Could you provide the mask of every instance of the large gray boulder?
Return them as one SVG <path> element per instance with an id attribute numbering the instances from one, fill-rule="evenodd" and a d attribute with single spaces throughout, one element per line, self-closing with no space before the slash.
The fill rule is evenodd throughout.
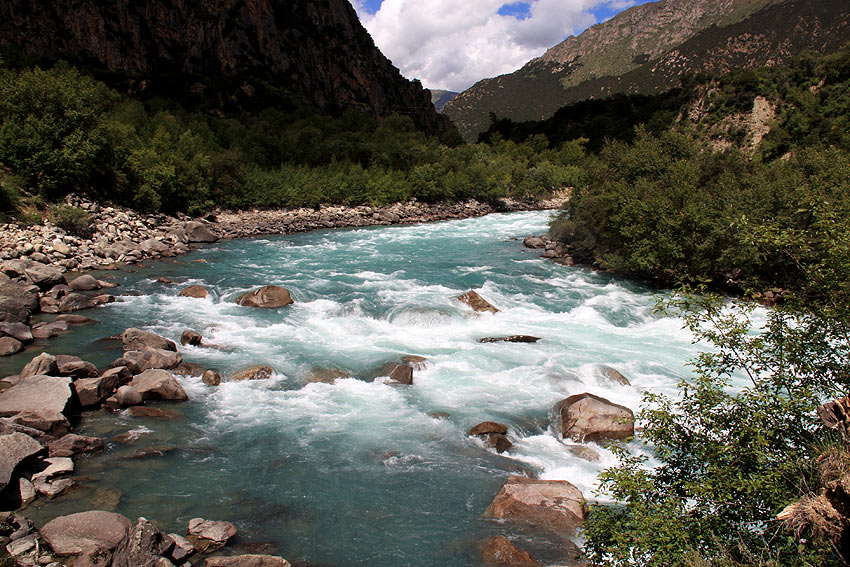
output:
<path id="1" fill-rule="evenodd" d="M 177 351 L 176 344 L 172 341 L 153 333 L 134 328 L 127 328 L 121 336 L 124 350 L 127 351 L 139 351 L 147 348 Z"/>
<path id="2" fill-rule="evenodd" d="M 538 480 L 515 476 L 509 477 L 487 510 L 486 515 L 497 519 L 521 522 L 541 527 L 563 534 L 571 534 L 580 523 L 584 521 L 586 510 L 585 500 L 580 490 L 567 481 Z"/>
<path id="3" fill-rule="evenodd" d="M 283 307 L 294 303 L 290 293 L 287 289 L 279 286 L 265 286 L 261 288 L 241 295 L 236 300 L 237 305 L 270 309 Z"/>
<path id="4" fill-rule="evenodd" d="M 143 400 L 160 400 L 185 401 L 189 399 L 186 392 L 176 379 L 173 374 L 164 370 L 156 369 L 152 369 L 141 373 L 133 378 L 129 385 L 141 394 Z"/>
<path id="5" fill-rule="evenodd" d="M 74 393 L 71 385 L 72 381 L 69 377 L 56 377 L 37 375 L 23 378 L 16 384 L 0 395 L 0 417 L 9 417 L 26 411 L 66 413 L 73 407 Z"/>
<path id="6" fill-rule="evenodd" d="M 18 353 L 23 350 L 24 346 L 19 340 L 8 336 L 0 337 L 0 356 L 10 356 Z"/>
<path id="7" fill-rule="evenodd" d="M 134 371 L 141 372 L 152 369 L 161 369 L 170 370 L 178 367 L 182 362 L 182 356 L 178 353 L 173 351 L 161 349 L 152 349 L 148 348 L 140 351 L 129 351 L 124 353 L 124 359 L 127 365 L 135 369 Z"/>
<path id="8" fill-rule="evenodd" d="M 12 479 L 15 469 L 25 460 L 38 454 L 44 450 L 43 446 L 37 441 L 31 437 L 22 433 L 14 432 L 9 434 L 0 435 L 0 491 L 4 490 Z"/>
<path id="9" fill-rule="evenodd" d="M 127 536 L 132 525 L 129 519 L 120 514 L 95 510 L 57 517 L 43 526 L 40 533 L 57 555 L 64 556 L 78 555 L 88 548 L 95 546 L 101 547 L 111 551 L 116 549 Z"/>
<path id="10" fill-rule="evenodd" d="M 18 322 L 0 322 L 0 334 L 4 334 L 17 340 L 23 343 L 31 343 L 34 339 L 31 329 L 28 325 Z"/>
<path id="11" fill-rule="evenodd" d="M 53 286 L 66 283 L 64 276 L 65 269 L 55 265 L 42 264 L 38 262 L 30 262 L 24 269 L 24 275 L 31 283 L 46 291 L 53 287 Z"/>
<path id="12" fill-rule="evenodd" d="M 99 377 L 78 379 L 73 384 L 81 407 L 86 408 L 92 408 L 100 406 L 103 401 L 112 395 L 119 386 L 119 373 L 110 373 Z M 119 367 L 124 369 L 126 372 L 126 367 Z"/>
<path id="13" fill-rule="evenodd" d="M 37 286 L 6 279 L 0 279 L 0 321 L 15 323 L 29 323 L 31 315 L 39 312 L 40 304 Z"/>
<path id="14" fill-rule="evenodd" d="M 58 307 L 59 312 L 66 313 L 82 310 L 91 309 L 97 306 L 99 304 L 94 299 L 87 295 L 79 293 L 71 293 L 61 298 Z"/>
<path id="15" fill-rule="evenodd" d="M 282 558 L 268 555 L 239 555 L 241 556 L 208 558 L 206 561 L 206 567 L 291 567 L 290 563 Z"/>
<path id="16" fill-rule="evenodd" d="M 56 355 L 56 360 L 59 376 L 68 376 L 74 378 L 90 378 L 99 376 L 100 372 L 94 364 L 83 360 L 78 357 L 69 355 Z"/>
<path id="17" fill-rule="evenodd" d="M 168 556 L 174 546 L 174 541 L 147 519 L 142 517 L 133 524 L 128 535 L 120 544 L 114 553 L 111 567 L 161 567 L 171 562 L 163 563 L 162 559 Z"/>
<path id="18" fill-rule="evenodd" d="M 218 238 L 206 225 L 198 221 L 189 221 L 183 226 L 189 243 L 209 243 L 216 242 Z"/>
<path id="19" fill-rule="evenodd" d="M 563 437 L 572 439 L 578 442 L 621 440 L 634 436 L 634 414 L 630 409 L 589 393 L 584 393 L 571 396 L 560 402 L 556 406 L 560 430 Z"/>
<path id="20" fill-rule="evenodd" d="M 97 279 L 90 275 L 86 274 L 87 275 L 82 275 L 72 280 L 68 285 L 75 291 L 92 291 L 101 289 L 101 284 Z"/>

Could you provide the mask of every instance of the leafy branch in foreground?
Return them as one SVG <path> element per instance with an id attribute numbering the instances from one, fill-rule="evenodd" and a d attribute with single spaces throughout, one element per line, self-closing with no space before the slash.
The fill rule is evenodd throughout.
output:
<path id="1" fill-rule="evenodd" d="M 670 301 L 666 308 L 682 316 L 695 337 L 713 346 L 693 361 L 694 376 L 681 382 L 679 399 L 648 393 L 638 420 L 645 424 L 641 437 L 663 464 L 655 469 L 646 468 L 644 459 L 621 452 L 621 464 L 602 473 L 602 490 L 622 505 L 592 507 L 585 529 L 585 551 L 591 563 L 610 565 L 819 565 L 840 564 L 828 544 L 789 533 L 775 517 L 784 507 L 818 484 L 817 459 L 836 438 L 817 421 L 815 411 L 824 401 L 847 391 L 850 348 L 841 318 L 827 318 L 799 310 L 779 309 L 755 313 L 753 305 L 740 302 L 729 304 L 717 296 L 684 294 Z M 754 319 L 765 318 L 759 330 L 754 329 Z"/>

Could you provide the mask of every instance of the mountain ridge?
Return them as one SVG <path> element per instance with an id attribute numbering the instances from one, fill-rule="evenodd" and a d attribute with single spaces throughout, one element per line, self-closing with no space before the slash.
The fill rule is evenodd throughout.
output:
<path id="1" fill-rule="evenodd" d="M 593 26 L 577 37 L 570 37 L 513 73 L 481 81 L 451 101 L 444 110 L 467 140 L 472 140 L 490 124 L 491 114 L 516 121 L 539 120 L 550 117 L 557 109 L 569 103 L 621 93 L 651 94 L 676 87 L 683 76 L 706 71 L 724 72 L 737 67 L 749 68 L 780 63 L 806 49 L 833 50 L 850 40 L 850 7 L 838 0 L 825 0 L 816 4 L 798 0 L 725 0 L 715 3 L 702 0 L 692 3 L 682 0 L 666 0 L 630 8 L 604 23 Z"/>
<path id="2" fill-rule="evenodd" d="M 214 84 L 221 80 L 234 84 L 227 97 L 247 97 L 264 83 L 325 110 L 338 110 L 354 106 L 364 109 L 379 120 L 395 112 L 411 115 L 418 128 L 434 134 L 450 129 L 448 121 L 435 112 L 429 94 L 418 82 L 407 81 L 375 45 L 347 0 L 215 0 L 199 3 L 176 0 L 119 0 L 113 3 L 101 3 L 94 0 L 62 0 L 47 3 L 30 0 L 8 0 L 0 4 L 0 45 L 15 47 L 30 55 L 49 60 L 67 59 L 77 63 L 129 76 L 127 88 L 168 88 L 177 77 L 202 77 Z"/>

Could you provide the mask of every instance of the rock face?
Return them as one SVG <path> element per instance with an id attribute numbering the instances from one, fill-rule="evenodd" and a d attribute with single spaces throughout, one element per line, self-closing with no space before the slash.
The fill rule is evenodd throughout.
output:
<path id="1" fill-rule="evenodd" d="M 103 511 L 89 511 L 70 515 L 57 517 L 43 526 L 41 531 L 42 535 L 57 555 L 78 555 L 88 548 L 95 546 L 104 548 L 111 551 L 116 549 L 127 536 L 131 527 L 130 520 L 119 514 Z"/>
<path id="2" fill-rule="evenodd" d="M 505 536 L 496 536 L 483 541 L 480 546 L 482 560 L 485 564 L 492 565 L 504 565 L 520 567 L 531 567 L 541 565 L 537 561 L 533 559 L 529 553 L 516 547 Z"/>
<path id="3" fill-rule="evenodd" d="M 38 292 L 38 288 L 34 286 L 6 279 L 7 280 L 0 280 L 0 321 L 8 322 L 29 323 L 31 315 L 38 312 L 40 307 Z"/>
<path id="4" fill-rule="evenodd" d="M 164 370 L 153 369 L 155 370 L 148 370 L 134 377 L 129 385 L 141 394 L 143 400 L 161 400 L 184 401 L 189 399 L 187 394 L 183 388 L 172 374 Z"/>
<path id="5" fill-rule="evenodd" d="M 236 303 L 243 306 L 262 308 L 280 308 L 294 303 L 288 290 L 278 286 L 265 286 L 257 290 L 241 295 L 236 299 Z"/>
<path id="6" fill-rule="evenodd" d="M 496 313 L 501 311 L 482 298 L 478 293 L 473 290 L 461 295 L 457 299 L 468 305 L 474 310 L 478 312 L 487 312 Z"/>
<path id="7" fill-rule="evenodd" d="M 403 108 L 421 130 L 436 133 L 448 130 L 449 121 L 436 113 L 428 93 L 418 82 L 408 82 L 374 44 L 347 0 L 226 0 L 214 3 L 143 0 L 107 4 L 92 0 L 43 3 L 33 0 L 12 0 L 0 6 L 0 44 L 18 46 L 26 52 L 49 59 L 67 58 L 131 76 L 153 90 L 180 89 L 188 92 L 199 76 L 208 78 L 214 86 L 208 89 L 226 89 L 218 84 L 241 85 L 224 91 L 228 99 L 246 98 L 266 80 L 272 88 L 281 89 L 330 111 L 363 106 L 379 119 Z M 175 82 L 177 77 L 187 77 L 183 84 Z"/>
<path id="8" fill-rule="evenodd" d="M 0 435 L 0 492 L 4 489 L 12 479 L 13 473 L 17 466 L 25 460 L 37 454 L 43 450 L 42 445 L 27 435 L 15 432 L 10 434 Z"/>
<path id="9" fill-rule="evenodd" d="M 583 496 L 577 488 L 567 481 L 552 481 L 538 480 L 521 477 L 509 477 L 487 510 L 487 514 L 494 518 L 527 523 L 569 535 L 585 519 L 586 509 Z"/>
<path id="10" fill-rule="evenodd" d="M 206 560 L 206 567 L 291 567 L 290 563 L 282 558 L 268 555 L 243 555 L 239 556 L 210 558 Z"/>
<path id="11" fill-rule="evenodd" d="M 490 125 L 489 112 L 515 121 L 538 120 L 550 116 L 562 106 L 592 97 L 603 98 L 616 93 L 654 93 L 677 87 L 683 75 L 712 70 L 723 73 L 736 68 L 750 68 L 781 63 L 805 49 L 827 54 L 844 44 L 850 37 L 847 27 L 850 8 L 843 0 L 826 0 L 814 6 L 807 1 L 755 0 L 666 0 L 640 5 L 622 12 L 605 22 L 590 27 L 577 37 L 571 36 L 513 73 L 483 80 L 449 102 L 444 110 L 467 140 L 472 140 Z"/>
<path id="12" fill-rule="evenodd" d="M 587 393 L 572 395 L 559 403 L 556 407 L 556 411 L 559 417 L 561 432 L 564 438 L 570 438 L 578 442 L 616 440 L 628 438 L 634 435 L 634 414 L 630 409 L 610 402 L 600 397 Z"/>

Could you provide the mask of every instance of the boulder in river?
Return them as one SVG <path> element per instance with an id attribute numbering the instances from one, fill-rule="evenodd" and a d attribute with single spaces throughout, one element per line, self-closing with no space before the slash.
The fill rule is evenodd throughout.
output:
<path id="1" fill-rule="evenodd" d="M 525 238 L 523 242 L 524 246 L 529 248 L 538 249 L 545 248 L 546 244 L 544 240 L 538 236 L 530 235 Z"/>
<path id="2" fill-rule="evenodd" d="M 236 300 L 237 305 L 270 309 L 283 307 L 294 303 L 290 293 L 287 289 L 279 286 L 265 286 L 256 290 L 240 295 Z"/>
<path id="3" fill-rule="evenodd" d="M 578 442 L 620 440 L 634 436 L 634 414 L 630 409 L 589 393 L 584 393 L 571 396 L 558 403 L 556 407 L 561 433 L 564 438 L 570 438 Z"/>
<path id="4" fill-rule="evenodd" d="M 19 374 L 23 378 L 38 375 L 54 376 L 58 374 L 58 365 L 56 357 L 46 352 L 42 352 L 25 365 Z"/>
<path id="5" fill-rule="evenodd" d="M 401 358 L 403 363 L 411 367 L 416 371 L 421 371 L 426 370 L 428 366 L 428 362 L 427 358 L 421 356 L 415 355 L 406 355 Z"/>
<path id="6" fill-rule="evenodd" d="M 119 514 L 105 511 L 93 510 L 55 518 L 42 527 L 41 534 L 57 555 L 64 556 L 80 555 L 85 549 L 95 546 L 99 546 L 111 551 L 116 549 L 127 536 L 132 525 L 129 519 Z"/>
<path id="7" fill-rule="evenodd" d="M 44 451 L 43 446 L 37 441 L 31 437 L 25 434 L 17 432 L 0 435 L 0 491 L 2 491 L 10 482 L 17 467 L 26 460 Z"/>
<path id="8" fill-rule="evenodd" d="M 0 321 L 0 336 L 5 335 L 15 339 L 23 343 L 28 343 L 32 342 L 34 338 L 31 330 L 29 326 L 23 323 L 17 322 L 6 322 Z"/>
<path id="9" fill-rule="evenodd" d="M 152 369 L 143 372 L 133 378 L 129 385 L 137 391 L 138 391 L 144 400 L 158 400 L 185 401 L 189 399 L 187 393 L 171 373 L 160 369 Z"/>
<path id="10" fill-rule="evenodd" d="M 123 386 L 119 387 L 114 396 L 115 402 L 118 407 L 128 407 L 142 404 L 144 400 L 138 390 L 128 384 Z"/>
<path id="11" fill-rule="evenodd" d="M 390 383 L 394 384 L 411 385 L 413 384 L 413 368 L 405 364 L 396 364 L 389 373 Z"/>
<path id="12" fill-rule="evenodd" d="M 92 291 L 101 289 L 101 285 L 99 281 L 91 275 L 85 274 L 74 279 L 67 285 L 75 291 Z"/>
<path id="13" fill-rule="evenodd" d="M 0 356 L 10 356 L 18 353 L 22 351 L 24 347 L 23 343 L 12 337 L 4 336 L 0 338 Z"/>
<path id="14" fill-rule="evenodd" d="M 38 312 L 40 308 L 40 303 L 38 293 L 38 287 L 16 281 L 0 278 L 0 321 L 24 323 L 29 323 L 30 316 Z"/>
<path id="15" fill-rule="evenodd" d="M 111 567 L 161 567 L 169 565 L 170 561 L 167 563 L 163 562 L 163 558 L 168 556 L 175 544 L 171 538 L 152 523 L 145 518 L 141 517 L 132 526 L 128 534 L 121 542 L 114 553 Z"/>
<path id="16" fill-rule="evenodd" d="M 66 416 L 61 412 L 49 409 L 31 409 L 18 412 L 10 418 L 12 422 L 31 429 L 37 430 L 52 437 L 59 437 L 67 434 L 70 429 L 70 424 Z"/>
<path id="17" fill-rule="evenodd" d="M 71 457 L 78 454 L 92 453 L 100 451 L 104 449 L 104 442 L 102 438 L 83 436 L 71 433 L 47 444 L 50 457 Z"/>
<path id="18" fill-rule="evenodd" d="M 505 536 L 496 536 L 483 541 L 480 545 L 480 549 L 482 561 L 487 565 L 504 565 L 518 567 L 530 567 L 542 565 L 534 559 L 529 553 L 516 547 Z"/>
<path id="19" fill-rule="evenodd" d="M 478 436 L 483 438 L 488 446 L 496 449 L 498 453 L 503 453 L 512 447 L 512 443 L 508 439 L 506 435 L 508 431 L 508 427 L 503 424 L 495 422 L 483 422 L 471 428 L 468 434 L 471 436 Z"/>
<path id="20" fill-rule="evenodd" d="M 182 362 L 182 356 L 178 353 L 170 350 L 146 348 L 140 351 L 128 351 L 124 353 L 123 359 L 129 362 L 122 362 L 122 365 L 126 365 L 131 368 L 137 369 L 137 373 L 152 369 L 159 369 L 170 370 L 179 366 Z"/>
<path id="21" fill-rule="evenodd" d="M 68 376 L 74 378 L 90 378 L 99 376 L 100 372 L 94 364 L 83 360 L 76 356 L 64 355 L 57 355 L 56 359 L 59 376 Z"/>
<path id="22" fill-rule="evenodd" d="M 209 294 L 208 290 L 204 287 L 199 285 L 192 285 L 185 288 L 179 292 L 178 296 L 181 297 L 198 298 L 203 299 L 207 298 Z"/>
<path id="23" fill-rule="evenodd" d="M 604 378 L 611 382 L 624 386 L 631 386 L 630 381 L 620 372 L 612 367 L 603 365 L 599 368 Z"/>
<path id="24" fill-rule="evenodd" d="M 79 293 L 71 293 L 61 298 L 59 302 L 58 309 L 59 312 L 65 313 L 94 308 L 99 304 L 92 297 Z M 48 309 L 42 309 L 46 311 Z"/>
<path id="25" fill-rule="evenodd" d="M 206 567 L 291 567 L 291 563 L 280 557 L 268 555 L 258 555 L 250 554 L 228 557 L 222 557 L 208 558 L 206 561 Z"/>
<path id="26" fill-rule="evenodd" d="M 262 365 L 258 365 L 245 368 L 240 370 L 231 375 L 230 380 L 233 381 L 261 380 L 270 378 L 274 372 L 273 367 Z"/>
<path id="27" fill-rule="evenodd" d="M 185 346 L 187 345 L 194 346 L 200 346 L 202 341 L 202 335 L 195 331 L 191 330 L 187 330 L 182 333 L 181 338 L 181 344 Z"/>
<path id="28" fill-rule="evenodd" d="M 488 516 L 498 519 L 521 522 L 549 529 L 561 534 L 572 534 L 576 527 L 583 522 L 586 514 L 586 505 L 582 492 L 569 482 L 560 480 L 539 480 L 516 476 L 508 478 L 486 512 Z"/>
<path id="29" fill-rule="evenodd" d="M 481 297 L 478 293 L 472 290 L 457 297 L 457 299 L 471 307 L 475 312 L 487 312 L 496 313 L 500 311 L 500 310 Z"/>
<path id="30" fill-rule="evenodd" d="M 217 371 L 212 369 L 208 369 L 203 372 L 202 377 L 202 382 L 207 385 L 212 386 L 217 386 L 221 384 L 222 379 L 221 374 Z"/>
<path id="31" fill-rule="evenodd" d="M 25 411 L 40 412 L 64 413 L 70 410 L 73 405 L 74 399 L 70 377 L 55 377 L 40 375 L 23 377 L 20 381 L 0 395 L 0 417 L 10 417 Z"/>
<path id="32" fill-rule="evenodd" d="M 479 343 L 495 343 L 499 342 L 520 343 L 535 343 L 542 339 L 538 337 L 525 335 L 513 335 L 515 336 L 501 337 L 490 337 L 479 339 Z"/>
<path id="33" fill-rule="evenodd" d="M 125 351 L 138 351 L 146 348 L 150 348 L 174 351 L 176 352 L 177 348 L 174 342 L 153 333 L 134 328 L 127 328 L 121 336 L 123 346 Z"/>

